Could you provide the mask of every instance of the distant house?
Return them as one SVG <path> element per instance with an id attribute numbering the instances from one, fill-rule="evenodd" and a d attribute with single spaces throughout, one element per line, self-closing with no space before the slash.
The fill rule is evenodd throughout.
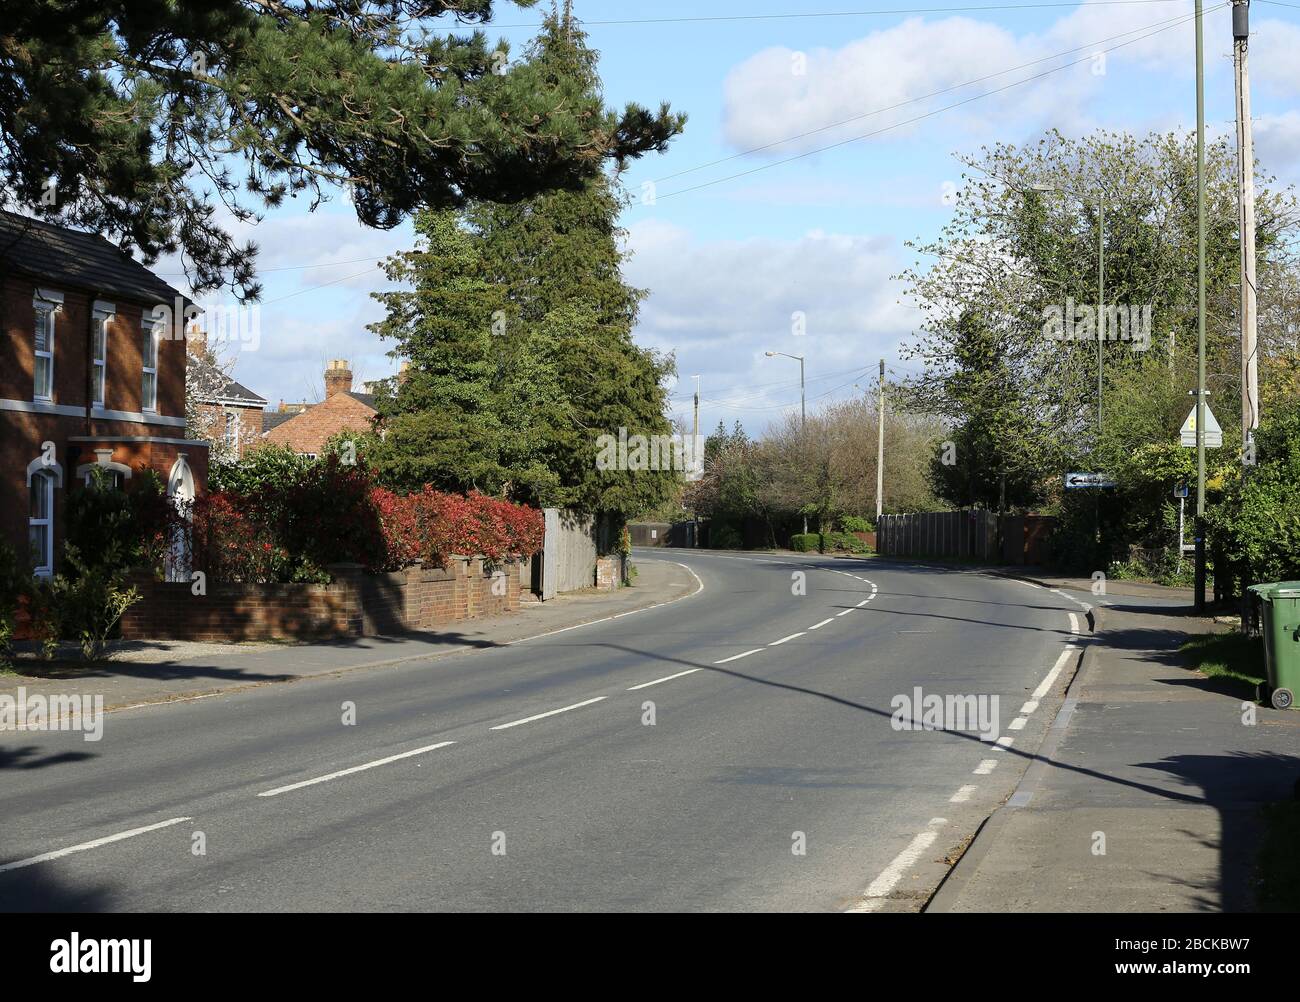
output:
<path id="1" fill-rule="evenodd" d="M 186 439 L 186 353 L 183 324 L 172 318 L 192 308 L 179 292 L 103 237 L 0 211 L 0 538 L 30 560 L 36 575 L 47 576 L 58 570 L 63 542 L 64 497 L 98 465 L 119 488 L 130 489 L 132 477 L 147 469 L 159 474 L 171 495 L 188 498 L 205 489 L 209 444 Z"/>
<path id="2" fill-rule="evenodd" d="M 212 442 L 214 455 L 228 460 L 241 458 L 247 450 L 260 442 L 262 434 L 267 400 L 241 384 L 203 357 L 201 353 L 191 351 L 188 360 L 188 386 L 192 398 L 190 410 L 196 427 L 190 432 Z"/>
<path id="3" fill-rule="evenodd" d="M 341 432 L 365 433 L 371 430 L 377 413 L 374 395 L 352 391 L 353 374 L 347 360 L 334 360 L 329 362 L 324 375 L 325 401 L 314 404 L 303 403 L 287 404 L 282 402 L 278 412 L 268 412 L 263 415 L 263 441 L 284 446 L 298 453 L 313 457 L 321 455 L 330 439 Z"/>

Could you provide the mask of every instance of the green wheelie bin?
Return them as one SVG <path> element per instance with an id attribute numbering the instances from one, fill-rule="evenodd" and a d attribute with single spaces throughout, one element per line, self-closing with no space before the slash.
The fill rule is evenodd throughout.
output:
<path id="1" fill-rule="evenodd" d="M 1265 646 L 1267 682 L 1259 694 L 1262 702 L 1267 702 L 1277 709 L 1292 708 L 1295 690 L 1300 686 L 1300 581 L 1268 583 L 1252 586 L 1248 590 L 1257 596 L 1262 606 L 1262 626 Z"/>

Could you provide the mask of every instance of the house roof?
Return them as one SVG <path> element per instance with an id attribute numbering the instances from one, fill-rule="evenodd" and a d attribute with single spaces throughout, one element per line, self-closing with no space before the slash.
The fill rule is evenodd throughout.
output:
<path id="1" fill-rule="evenodd" d="M 292 412 L 280 411 L 275 412 L 264 412 L 263 417 L 263 433 L 267 432 L 298 415 Z"/>
<path id="2" fill-rule="evenodd" d="M 199 378 L 205 387 L 217 387 L 212 391 L 198 395 L 198 399 L 206 403 L 231 403 L 244 406 L 265 408 L 267 400 L 249 389 L 201 357 L 191 354 L 187 360 L 187 365 L 199 373 Z"/>
<path id="3" fill-rule="evenodd" d="M 144 304 L 171 303 L 182 294 L 128 254 L 97 234 L 80 231 L 0 210 L 0 261 L 5 266 L 38 278 L 54 286 L 66 285 L 101 294 L 109 294 Z"/>

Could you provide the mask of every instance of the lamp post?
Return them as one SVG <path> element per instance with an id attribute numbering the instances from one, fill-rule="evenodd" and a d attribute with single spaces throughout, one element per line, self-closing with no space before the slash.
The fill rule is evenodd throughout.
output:
<path id="1" fill-rule="evenodd" d="M 805 383 L 804 376 L 804 366 L 805 358 L 801 355 L 792 355 L 782 352 L 766 351 L 765 354 L 767 358 L 779 356 L 790 358 L 798 361 L 800 366 L 801 408 L 801 431 L 806 423 Z"/>
<path id="2" fill-rule="evenodd" d="M 793 355 L 781 352 L 766 351 L 765 355 L 770 358 L 779 356 L 797 360 L 800 366 L 801 410 L 801 418 L 800 429 L 802 434 L 806 425 L 806 406 L 804 368 L 805 360 L 803 355 Z M 807 518 L 806 513 L 803 517 L 803 528 L 805 536 L 808 531 Z"/>

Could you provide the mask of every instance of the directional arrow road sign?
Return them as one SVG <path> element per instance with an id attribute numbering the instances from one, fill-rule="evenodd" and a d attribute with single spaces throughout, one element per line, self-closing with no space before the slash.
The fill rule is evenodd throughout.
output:
<path id="1" fill-rule="evenodd" d="M 1065 475 L 1065 488 L 1113 488 L 1117 486 L 1116 482 L 1099 473 L 1088 473 L 1072 472 Z"/>

